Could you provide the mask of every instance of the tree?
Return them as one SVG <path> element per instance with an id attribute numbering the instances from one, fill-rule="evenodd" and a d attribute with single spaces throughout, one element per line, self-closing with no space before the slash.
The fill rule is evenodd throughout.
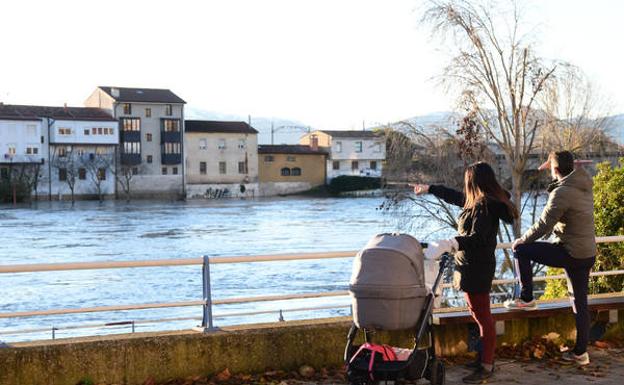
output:
<path id="1" fill-rule="evenodd" d="M 596 232 L 598 236 L 619 235 L 624 235 L 624 157 L 619 161 L 619 167 L 612 167 L 610 163 L 605 162 L 598 165 L 598 172 L 594 178 L 594 213 Z M 624 242 L 599 244 L 594 271 L 601 271 L 620 270 L 624 269 Z M 624 276 L 620 275 L 593 277 L 590 281 L 590 293 L 595 294 L 599 293 L 620 292 L 624 290 Z M 549 280 L 546 286 L 544 298 L 556 298 L 565 296 L 567 292 L 567 286 L 563 280 Z M 548 268 L 548 275 L 563 274 L 563 269 Z"/>
<path id="2" fill-rule="evenodd" d="M 75 186 L 79 176 L 80 161 L 79 156 L 72 146 L 55 146 L 51 161 L 51 165 L 57 172 L 59 181 L 64 181 L 68 187 L 70 191 L 72 206 L 75 202 Z"/>
<path id="3" fill-rule="evenodd" d="M 490 3 L 461 0 L 449 0 L 445 1 L 431 0 L 421 20 L 430 25 L 433 33 L 443 37 L 452 37 L 453 43 L 450 47 L 454 55 L 439 79 L 449 91 L 457 91 L 459 106 L 472 115 L 485 132 L 488 138 L 498 145 L 504 153 L 511 176 L 512 198 L 520 212 L 522 206 L 523 176 L 529 155 L 533 149 L 538 129 L 544 122 L 537 110 L 538 97 L 547 89 L 554 76 L 557 65 L 539 57 L 521 29 L 524 25 L 517 3 L 512 0 L 510 9 L 494 6 Z M 514 236 L 519 237 L 521 233 L 521 221 L 517 220 L 513 226 Z"/>
<path id="4" fill-rule="evenodd" d="M 81 165 L 85 170 L 91 183 L 95 189 L 97 195 L 100 202 L 103 201 L 103 194 L 102 187 L 106 180 L 107 173 L 114 170 L 114 154 L 99 151 L 97 145 L 94 150 L 94 153 L 81 156 Z"/>

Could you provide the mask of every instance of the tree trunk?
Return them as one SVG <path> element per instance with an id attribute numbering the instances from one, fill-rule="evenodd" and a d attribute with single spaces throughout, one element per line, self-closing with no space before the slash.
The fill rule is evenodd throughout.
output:
<path id="1" fill-rule="evenodd" d="M 513 235 L 516 239 L 522 237 L 522 217 L 521 213 L 522 205 L 522 172 L 518 172 L 514 167 L 511 168 L 512 180 L 512 199 L 514 204 L 520 213 L 520 217 L 515 220 L 512 227 L 513 231 Z"/>

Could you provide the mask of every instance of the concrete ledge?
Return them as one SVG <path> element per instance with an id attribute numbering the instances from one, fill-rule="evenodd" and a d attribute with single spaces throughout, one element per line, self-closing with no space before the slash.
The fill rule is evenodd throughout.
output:
<path id="1" fill-rule="evenodd" d="M 264 371 L 268 368 L 292 370 L 306 363 L 316 368 L 341 366 L 347 331 L 350 325 L 350 318 L 343 317 L 310 321 L 297 321 L 226 328 L 209 334 L 187 331 L 163 333 L 142 333 L 111 336 L 44 341 L 15 344 L 7 348 L 0 348 L 0 385 L 74 385 L 82 379 L 89 378 L 96 382 L 135 385 L 141 384 L 151 376 L 158 382 L 170 379 L 212 375 L 227 367 L 233 373 L 251 373 Z M 504 334 L 498 337 L 498 343 L 517 343 L 534 336 L 540 336 L 554 331 L 566 338 L 574 337 L 574 321 L 572 311 L 542 317 L 516 318 L 505 321 Z M 446 356 L 466 353 L 472 323 L 450 323 L 435 326 L 435 345 L 438 352 Z M 397 346 L 411 347 L 413 335 L 408 331 L 375 334 L 375 340 Z M 624 329 L 624 310 L 619 310 L 617 323 L 609 325 L 610 330 L 621 334 Z"/>

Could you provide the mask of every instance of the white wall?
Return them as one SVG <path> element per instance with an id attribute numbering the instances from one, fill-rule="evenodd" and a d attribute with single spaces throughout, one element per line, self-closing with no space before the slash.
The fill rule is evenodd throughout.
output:
<path id="1" fill-rule="evenodd" d="M 21 120 L 0 120 L 0 163 L 11 163 L 11 157 L 13 162 L 39 162 L 43 159 L 47 159 L 47 143 L 41 143 L 41 136 L 44 135 L 43 130 L 43 122 L 40 120 L 27 121 Z M 36 148 L 37 154 L 26 154 L 27 147 Z M 8 155 L 10 146 L 15 148 L 15 155 L 10 157 Z"/>
<path id="2" fill-rule="evenodd" d="M 56 120 L 50 128 L 50 143 L 87 144 L 95 144 L 114 145 L 119 143 L 118 122 L 114 121 L 85 121 L 63 120 Z M 92 129 L 96 128 L 99 133 L 99 128 L 108 128 L 108 134 L 93 134 Z M 71 135 L 59 135 L 59 129 L 71 129 Z M 88 135 L 84 134 L 86 129 L 89 133 Z"/>
<path id="3" fill-rule="evenodd" d="M 344 160 L 348 159 L 353 160 L 384 160 L 386 155 L 385 142 L 384 138 L 332 138 L 331 142 L 330 159 L 337 160 Z M 360 152 L 356 151 L 356 142 L 362 142 L 362 151 Z"/>
<path id="4" fill-rule="evenodd" d="M 76 145 L 72 145 L 75 157 L 74 169 L 85 168 L 85 179 L 80 180 L 77 175 L 74 189 L 74 193 L 77 198 L 81 196 L 92 196 L 97 195 L 97 189 L 93 179 L 95 170 L 86 165 L 89 161 L 89 154 L 96 154 L 96 150 L 100 156 L 106 156 L 111 165 L 106 170 L 106 178 L 101 182 L 102 193 L 105 195 L 113 195 L 115 192 L 115 177 L 113 172 L 114 162 L 115 146 L 110 146 Z M 51 151 L 50 174 L 51 178 L 49 184 L 42 185 L 39 192 L 41 195 L 41 190 L 50 188 L 53 199 L 57 199 L 59 195 L 67 197 L 72 193 L 66 181 L 59 181 L 59 170 L 60 164 L 55 162 L 55 156 L 58 147 L 63 147 L 60 145 L 52 145 Z M 85 155 L 78 155 L 79 151 Z M 46 166 L 46 173 L 48 168 Z"/>

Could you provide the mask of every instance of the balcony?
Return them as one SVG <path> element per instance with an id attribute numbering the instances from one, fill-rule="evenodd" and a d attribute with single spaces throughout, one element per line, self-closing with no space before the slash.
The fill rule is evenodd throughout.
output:
<path id="1" fill-rule="evenodd" d="M 182 159 L 181 154 L 177 153 L 179 154 L 162 154 L 161 161 L 162 165 L 171 165 L 180 164 Z"/>
<path id="2" fill-rule="evenodd" d="M 141 154 L 126 154 L 122 153 L 121 156 L 121 163 L 124 165 L 137 165 L 141 163 Z"/>
<path id="3" fill-rule="evenodd" d="M 120 138 L 121 142 L 140 142 L 141 140 L 141 132 L 139 131 L 121 131 L 121 135 Z"/>
<path id="4" fill-rule="evenodd" d="M 178 131 L 161 131 L 161 144 L 163 144 L 167 142 L 172 143 L 177 143 L 181 142 L 181 133 Z"/>

